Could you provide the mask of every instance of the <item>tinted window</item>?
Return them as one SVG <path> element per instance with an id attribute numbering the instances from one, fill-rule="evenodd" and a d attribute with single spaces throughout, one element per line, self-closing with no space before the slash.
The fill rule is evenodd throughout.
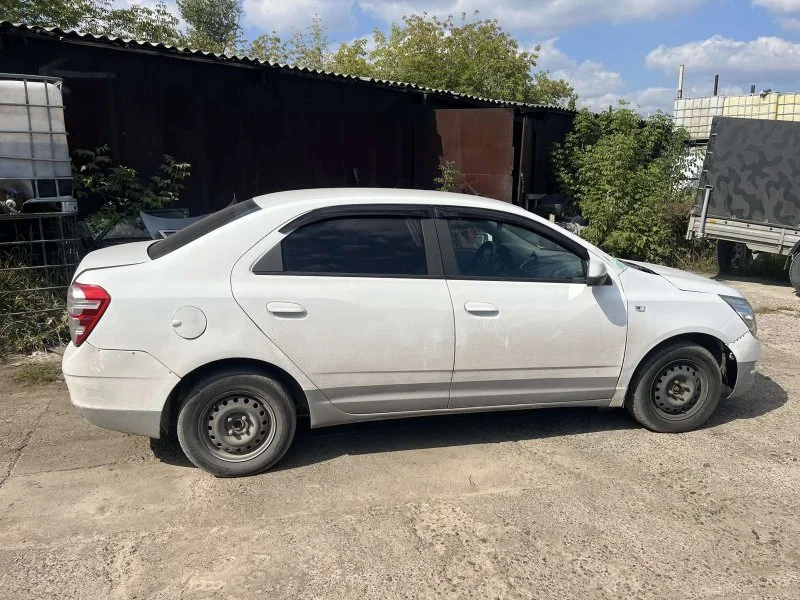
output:
<path id="1" fill-rule="evenodd" d="M 585 278 L 584 262 L 581 258 L 555 241 L 530 229 L 499 221 L 483 219 L 459 219 L 448 220 L 459 275 L 492 279 L 520 279 L 566 281 L 579 281 Z"/>
<path id="2" fill-rule="evenodd" d="M 260 209 L 253 199 L 229 206 L 206 217 L 171 235 L 167 238 L 150 245 L 147 250 L 151 259 L 156 259 L 182 247 L 191 242 L 221 227 Z"/>
<path id="3" fill-rule="evenodd" d="M 421 222 L 419 218 L 387 217 L 356 217 L 333 219 L 309 224 L 291 233 L 282 243 L 283 271 L 298 273 L 324 273 L 374 275 L 400 275 L 419 276 L 428 274 Z"/>

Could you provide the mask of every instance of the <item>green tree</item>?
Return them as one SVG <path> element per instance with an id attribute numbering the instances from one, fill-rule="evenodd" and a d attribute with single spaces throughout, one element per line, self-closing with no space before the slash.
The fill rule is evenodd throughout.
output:
<path id="1" fill-rule="evenodd" d="M 365 38 L 359 38 L 350 43 L 342 42 L 338 48 L 329 58 L 327 68 L 332 71 L 352 75 L 363 77 L 371 77 L 375 76 L 375 68 L 369 61 L 368 40 Z"/>
<path id="2" fill-rule="evenodd" d="M 249 56 L 274 63 L 287 64 L 311 69 L 324 70 L 329 66 L 329 53 L 328 48 L 330 42 L 319 15 L 315 14 L 312 18 L 311 24 L 305 29 L 294 29 L 288 40 L 283 41 L 275 31 L 259 36 L 249 44 L 246 51 Z"/>
<path id="3" fill-rule="evenodd" d="M 242 13 L 241 0 L 178 0 L 177 4 L 182 18 L 186 21 L 188 27 L 183 43 L 192 48 L 217 53 L 225 53 L 235 50 L 241 39 L 242 30 L 240 24 Z"/>
<path id="4" fill-rule="evenodd" d="M 452 16 L 443 19 L 425 14 L 407 16 L 399 23 L 393 23 L 387 33 L 377 30 L 372 33 L 373 49 L 369 50 L 367 41 L 362 39 L 340 45 L 328 60 L 328 70 L 415 83 L 427 87 L 452 90 L 482 97 L 527 102 L 544 102 L 573 107 L 577 97 L 572 87 L 563 80 L 552 81 L 546 72 L 532 73 L 538 58 L 538 46 L 531 51 L 521 49 L 518 41 L 508 33 L 493 19 L 468 18 L 463 12 L 458 21 Z"/>
<path id="5" fill-rule="evenodd" d="M 176 202 L 184 186 L 184 181 L 190 176 L 191 168 L 189 164 L 178 162 L 169 155 L 164 155 L 163 162 L 156 173 L 145 184 L 136 170 L 123 165 L 114 164 L 109 155 L 109 146 L 102 146 L 91 150 L 76 149 L 72 166 L 73 180 L 73 193 L 78 200 L 92 198 L 101 201 L 99 210 L 87 218 L 86 223 L 92 235 L 96 235 L 126 218 L 137 217 L 141 210 L 149 208 L 160 208 Z"/>
<path id="6" fill-rule="evenodd" d="M 685 150 L 686 131 L 674 127 L 670 118 L 660 112 L 644 120 L 623 102 L 619 107 L 597 115 L 585 110 L 578 113 L 571 131 L 553 153 L 553 161 L 557 180 L 562 192 L 576 202 L 590 223 L 584 233 L 585 237 L 611 253 L 622 257 L 659 262 L 674 262 L 684 243 L 683 236 L 692 196 L 683 181 L 687 162 Z"/>
<path id="7" fill-rule="evenodd" d="M 533 77 L 533 83 L 525 100 L 532 103 L 540 103 L 547 104 L 551 103 L 558 104 L 572 110 L 576 110 L 577 95 L 574 89 L 568 82 L 563 79 L 550 79 L 548 71 L 537 71 Z"/>
<path id="8" fill-rule="evenodd" d="M 102 20 L 109 8 L 109 0 L 0 0 L 0 19 L 13 22 L 22 22 L 30 25 L 49 26 L 56 26 L 63 29 L 79 29 L 94 33 L 102 31 Z"/>
<path id="9" fill-rule="evenodd" d="M 538 57 L 538 45 L 532 52 L 522 50 L 516 39 L 502 29 L 497 20 L 469 18 L 463 13 L 458 21 L 452 16 L 442 19 L 425 14 L 405 16 L 401 23 L 393 23 L 387 33 L 375 29 L 371 39 L 363 38 L 341 43 L 335 51 L 329 51 L 330 43 L 320 18 L 316 15 L 306 30 L 297 30 L 285 41 L 275 31 L 258 37 L 246 49 L 251 56 L 269 61 L 359 76 L 408 82 L 439 89 L 446 89 L 487 98 L 538 103 L 551 103 L 574 108 L 577 97 L 573 89 L 565 80 L 552 80 L 546 71 L 532 72 Z"/>
<path id="10" fill-rule="evenodd" d="M 175 45 L 180 42 L 181 36 L 178 30 L 179 19 L 170 12 L 165 3 L 159 1 L 153 9 L 139 5 L 133 5 L 126 9 L 112 9 L 103 18 L 105 33 L 112 35 L 170 45 Z"/>

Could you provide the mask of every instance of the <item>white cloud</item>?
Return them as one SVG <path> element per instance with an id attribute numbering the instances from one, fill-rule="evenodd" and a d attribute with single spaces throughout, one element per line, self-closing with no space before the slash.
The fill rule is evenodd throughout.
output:
<path id="1" fill-rule="evenodd" d="M 554 33 L 573 27 L 598 22 L 623 23 L 641 20 L 652 20 L 665 15 L 673 15 L 691 10 L 702 4 L 705 0 L 620 0 L 541 0 L 534 2 L 527 0 L 395 0 L 358 0 L 359 7 L 364 11 L 386 21 L 397 20 L 407 14 L 426 12 L 430 14 L 442 15 L 466 13 L 470 15 L 477 9 L 483 18 L 497 18 L 505 27 L 515 30 L 534 31 L 540 33 Z"/>
<path id="2" fill-rule="evenodd" d="M 660 46 L 651 51 L 644 60 L 648 68 L 663 70 L 666 74 L 677 73 L 680 64 L 686 64 L 687 73 L 704 75 L 719 73 L 723 80 L 734 80 L 746 76 L 753 76 L 776 83 L 795 83 L 800 72 L 800 44 L 777 37 L 762 37 L 749 41 L 739 41 L 716 35 L 705 40 L 693 42 L 674 47 Z"/>
<path id="3" fill-rule="evenodd" d="M 659 110 L 667 114 L 672 114 L 675 96 L 676 96 L 676 89 L 663 87 L 649 87 L 644 89 L 634 91 L 624 95 L 625 99 L 629 101 L 644 116 L 655 113 Z"/>
<path id="4" fill-rule="evenodd" d="M 779 25 L 786 31 L 796 32 L 800 31 L 800 18 L 794 17 L 785 17 L 783 18 L 779 18 L 778 21 Z"/>
<path id="5" fill-rule="evenodd" d="M 552 78 L 564 78 L 574 87 L 579 96 L 579 105 L 595 111 L 605 110 L 610 106 L 617 106 L 620 99 L 626 99 L 643 115 L 654 113 L 660 109 L 665 112 L 671 112 L 675 90 L 668 88 L 654 87 L 624 92 L 625 82 L 620 73 L 609 69 L 602 63 L 594 60 L 586 60 L 579 63 L 568 56 L 556 46 L 557 38 L 551 38 L 541 44 L 538 68 L 549 70 Z"/>
<path id="6" fill-rule="evenodd" d="M 257 29 L 267 32 L 274 30 L 285 33 L 294 28 L 302 29 L 308 27 L 314 15 L 318 14 L 328 32 L 349 31 L 355 27 L 356 21 L 353 11 L 355 0 L 243 0 L 243 8 L 246 21 L 246 25 L 251 25 Z"/>
<path id="7" fill-rule="evenodd" d="M 573 86 L 580 97 L 600 96 L 604 94 L 619 91 L 622 87 L 624 82 L 620 73 L 607 69 L 603 63 L 592 60 L 586 60 L 580 63 L 572 59 L 556 47 L 557 38 L 551 38 L 542 43 L 539 53 L 537 68 L 550 71 L 550 76 L 556 79 L 565 79 Z"/>
<path id="8" fill-rule="evenodd" d="M 774 12 L 778 12 L 787 13 L 800 11 L 800 0 L 753 0 L 751 5 L 762 7 Z"/>
<path id="9" fill-rule="evenodd" d="M 675 90 L 671 88 L 657 87 L 649 87 L 647 88 L 618 93 L 607 93 L 581 98 L 579 102 L 581 106 L 597 112 L 606 110 L 610 107 L 617 107 L 620 100 L 625 100 L 635 110 L 643 116 L 653 114 L 660 110 L 668 115 L 672 113 L 675 94 Z"/>
<path id="10" fill-rule="evenodd" d="M 787 31 L 800 31 L 800 15 L 792 17 L 792 13 L 800 13 L 800 0 L 752 0 L 752 5 L 764 8 L 776 14 L 775 20 L 779 24 L 781 28 Z"/>

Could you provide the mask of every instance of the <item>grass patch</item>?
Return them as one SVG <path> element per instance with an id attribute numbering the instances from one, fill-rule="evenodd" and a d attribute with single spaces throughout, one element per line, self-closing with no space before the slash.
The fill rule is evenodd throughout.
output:
<path id="1" fill-rule="evenodd" d="M 0 304 L 6 317 L 0 323 L 0 357 L 10 354 L 25 354 L 38 350 L 45 350 L 68 340 L 69 336 L 66 311 L 66 289 L 37 289 L 57 286 L 62 282 L 47 269 L 35 270 L 1 270 L 9 268 L 27 266 L 32 263 L 23 257 L 6 255 L 0 257 Z"/>
<path id="2" fill-rule="evenodd" d="M 13 378 L 19 383 L 33 385 L 39 385 L 51 383 L 57 380 L 61 374 L 61 367 L 58 362 L 30 362 L 22 366 Z"/>

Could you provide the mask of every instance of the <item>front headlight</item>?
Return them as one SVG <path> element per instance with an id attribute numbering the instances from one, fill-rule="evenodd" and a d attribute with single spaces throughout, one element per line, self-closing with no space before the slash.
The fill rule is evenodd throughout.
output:
<path id="1" fill-rule="evenodd" d="M 757 332 L 757 325 L 754 311 L 746 299 L 739 297 L 720 295 L 720 296 L 740 317 L 754 336 Z"/>

